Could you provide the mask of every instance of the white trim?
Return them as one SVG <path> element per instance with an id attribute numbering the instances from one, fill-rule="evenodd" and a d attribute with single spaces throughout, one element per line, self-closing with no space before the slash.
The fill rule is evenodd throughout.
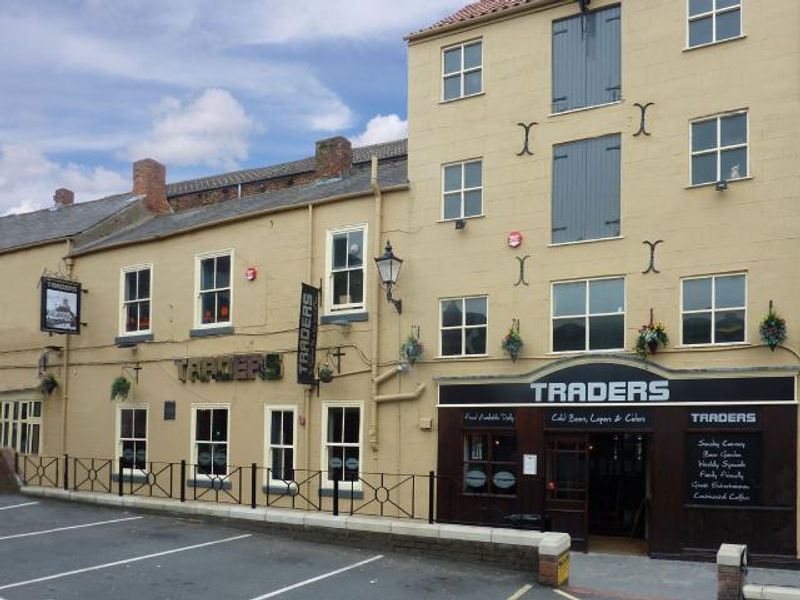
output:
<path id="1" fill-rule="evenodd" d="M 489 356 L 488 352 L 489 340 L 489 294 L 474 294 L 476 295 L 442 297 L 438 298 L 438 327 L 437 331 L 438 341 L 438 353 L 436 358 L 461 358 L 484 357 Z M 447 330 L 461 330 L 461 354 L 444 355 L 442 351 L 442 333 L 444 328 L 442 318 L 442 302 L 461 300 L 461 325 L 457 326 L 447 326 Z M 478 299 L 482 298 L 486 300 L 486 323 L 477 325 L 466 325 L 466 320 L 465 301 L 469 299 Z M 479 354 L 465 354 L 466 337 L 465 333 L 466 329 L 477 329 L 482 327 L 486 329 L 486 352 Z"/>
<path id="2" fill-rule="evenodd" d="M 601 108 L 623 103 L 626 100 L 622 97 L 618 100 L 589 106 L 566 110 L 561 112 L 552 113 L 552 112 L 547 115 L 548 118 L 557 117 L 562 115 L 566 115 Z M 552 100 L 551 103 L 552 106 Z"/>
<path id="3" fill-rule="evenodd" d="M 144 470 L 133 468 L 123 468 L 123 475 L 141 474 L 146 476 L 148 471 L 146 467 L 150 453 L 149 423 L 150 419 L 150 408 L 149 403 L 121 403 L 116 406 L 114 440 L 114 456 L 112 462 L 114 466 L 114 472 L 119 473 L 120 466 L 119 459 L 122 455 L 121 420 L 121 414 L 123 410 L 146 410 L 145 429 L 145 435 L 144 440 L 146 445 L 145 468 Z M 134 455 L 133 464 L 135 465 L 136 459 Z M 132 439 L 142 439 L 140 438 L 129 438 Z"/>
<path id="4" fill-rule="evenodd" d="M 119 307 L 119 320 L 118 327 L 119 337 L 133 336 L 151 334 L 153 330 L 153 288 L 154 270 L 153 263 L 144 263 L 120 268 Z M 150 272 L 149 291 L 149 295 L 146 300 L 149 302 L 149 327 L 145 329 L 127 332 L 125 326 L 126 320 L 125 279 L 126 273 L 143 271 L 148 268 Z M 131 302 L 141 302 L 145 299 L 138 299 Z M 137 279 L 137 288 L 138 286 L 138 277 Z"/>
<path id="5" fill-rule="evenodd" d="M 691 188 L 714 185 L 722 179 L 721 166 L 721 156 L 724 151 L 746 149 L 746 174 L 740 177 L 724 180 L 728 183 L 740 181 L 753 178 L 751 167 L 750 127 L 749 108 L 741 108 L 689 120 L 689 134 L 688 138 L 689 150 L 689 178 L 687 187 Z M 725 146 L 721 146 L 721 120 L 742 114 L 745 116 L 746 132 L 746 141 L 742 143 Z M 694 124 L 716 121 L 716 133 L 715 146 L 709 149 L 694 151 L 693 146 L 692 128 Z M 714 154 L 716 158 L 716 172 L 714 181 L 693 184 L 693 157 Z"/>
<path id="6" fill-rule="evenodd" d="M 711 10 L 693 15 L 691 13 L 691 0 L 686 0 L 686 18 L 685 41 L 685 50 L 689 50 L 709 46 L 728 41 L 745 37 L 744 30 L 744 4 L 743 0 L 738 0 L 738 4 L 718 9 L 716 7 L 716 0 L 711 0 Z M 721 40 L 717 39 L 717 21 L 718 15 L 739 10 L 739 35 L 727 38 Z M 692 46 L 690 42 L 690 26 L 691 22 L 711 17 L 712 29 L 712 41 Z"/>
<path id="7" fill-rule="evenodd" d="M 484 180 L 483 157 L 478 157 L 474 158 L 444 163 L 441 166 L 441 218 L 438 222 L 452 222 L 457 220 L 481 217 L 485 215 L 484 190 Z M 481 212 L 475 215 L 465 216 L 465 193 L 475 191 L 480 191 Z M 473 187 L 467 188 L 465 182 L 466 165 L 480 163 L 480 169 L 481 185 L 477 187 Z M 447 191 L 445 187 L 446 178 L 445 173 L 447 168 L 459 166 L 461 170 L 461 180 L 459 189 Z M 445 216 L 445 196 L 457 193 L 460 195 L 460 212 L 459 216 L 449 218 Z"/>
<path id="8" fill-rule="evenodd" d="M 333 480 L 328 479 L 328 462 L 327 458 L 328 450 L 328 414 L 330 408 L 359 408 L 359 438 L 358 442 L 359 460 L 358 478 L 364 473 L 364 452 L 363 435 L 365 414 L 363 401 L 324 401 L 321 405 L 321 454 L 320 458 L 321 484 L 322 489 L 333 489 Z M 362 482 L 359 480 L 352 482 L 352 491 L 362 491 Z M 340 481 L 340 491 L 344 489 L 350 490 L 351 483 L 347 481 Z M 356 447 L 351 443 L 333 443 L 338 447 Z M 342 435 L 344 436 L 344 423 Z"/>
<path id="9" fill-rule="evenodd" d="M 194 328 L 199 329 L 210 329 L 217 328 L 221 326 L 233 326 L 234 296 L 235 250 L 232 248 L 227 249 L 200 253 L 195 255 L 194 299 Z M 227 289 L 229 290 L 229 317 L 227 321 L 216 321 L 212 323 L 203 324 L 201 314 L 202 310 L 201 305 L 201 264 L 203 260 L 211 258 L 217 258 L 224 256 L 230 256 L 230 271 L 229 275 L 230 279 L 228 288 L 217 288 L 203 291 L 217 291 Z"/>
<path id="10" fill-rule="evenodd" d="M 265 485 L 286 486 L 285 481 L 280 479 L 273 479 L 270 475 L 270 471 L 272 463 L 271 458 L 271 451 L 273 446 L 271 436 L 271 416 L 273 412 L 292 412 L 292 442 L 291 446 L 283 444 L 277 446 L 281 448 L 292 448 L 292 470 L 295 471 L 297 467 L 297 444 L 298 422 L 298 407 L 294 405 L 265 405 L 264 420 L 265 431 L 264 438 L 265 443 L 264 448 L 264 471 L 263 482 Z"/>
<path id="11" fill-rule="evenodd" d="M 454 101 L 479 95 L 484 93 L 484 57 L 483 38 L 479 37 L 474 39 L 449 45 L 441 48 L 440 59 L 441 59 L 440 74 L 440 103 L 445 103 Z M 480 66 L 476 67 L 464 68 L 464 64 L 465 48 L 477 44 L 481 45 L 481 59 Z M 460 47 L 461 54 L 460 69 L 456 71 L 445 73 L 445 53 Z M 464 94 L 464 88 L 465 74 L 472 73 L 480 71 L 481 79 L 480 91 L 470 94 Z M 456 97 L 449 99 L 445 98 L 445 79 L 454 77 L 458 75 L 460 86 L 460 94 Z"/>
<path id="12" fill-rule="evenodd" d="M 191 405 L 190 434 L 190 452 L 192 471 L 187 476 L 194 474 L 194 479 L 211 479 L 214 477 L 226 477 L 230 474 L 228 469 L 231 465 L 231 441 L 230 437 L 231 425 L 231 408 L 229 403 L 194 403 Z M 208 410 L 225 409 L 228 413 L 226 423 L 227 427 L 226 438 L 226 463 L 224 475 L 214 475 L 202 474 L 197 471 L 197 455 L 196 448 L 197 444 L 196 435 L 196 414 L 197 410 Z M 201 443 L 216 443 L 209 441 Z M 213 423 L 213 414 L 212 416 L 212 425 Z"/>
<path id="13" fill-rule="evenodd" d="M 741 34 L 741 35 L 723 39 L 718 41 L 701 44 L 694 46 L 687 46 L 682 49 L 682 52 L 688 52 L 722 44 L 739 40 L 749 37 L 745 34 Z"/>
<path id="14" fill-rule="evenodd" d="M 603 238 L 595 238 L 584 240 L 579 240 L 567 242 L 551 243 L 547 244 L 547 247 L 558 247 L 575 245 L 582 244 L 601 242 L 625 239 L 625 237 L 623 234 L 618 236 L 609 237 Z"/>
<path id="15" fill-rule="evenodd" d="M 680 278 L 679 303 L 679 317 L 680 339 L 679 348 L 723 347 L 728 346 L 746 346 L 751 345 L 748 341 L 748 271 L 735 271 L 735 272 L 688 276 Z M 735 311 L 744 310 L 744 339 L 736 342 L 715 342 L 716 334 L 715 316 L 717 312 Z M 739 307 L 729 307 L 721 309 L 716 309 L 716 279 L 720 278 L 744 276 L 744 305 Z M 711 341 L 697 344 L 688 344 L 684 342 L 683 336 L 684 332 L 683 321 L 684 314 L 699 314 L 702 313 L 711 313 Z M 711 279 L 711 306 L 709 310 L 700 309 L 684 311 L 684 281 Z"/>
<path id="16" fill-rule="evenodd" d="M 326 235 L 325 269 L 324 316 L 364 312 L 367 308 L 369 286 L 368 281 L 370 270 L 367 269 L 367 263 L 370 259 L 368 254 L 369 242 L 368 223 L 358 223 L 328 229 Z M 342 304 L 335 309 L 333 303 L 333 237 L 338 234 L 360 231 L 362 232 L 362 252 L 363 256 L 362 265 L 362 301 L 358 303 Z"/>
<path id="17" fill-rule="evenodd" d="M 625 351 L 627 334 L 627 283 L 625 275 L 607 276 L 550 281 L 550 313 L 549 317 L 550 355 L 567 355 L 618 352 Z M 623 286 L 623 312 L 599 313 L 590 313 L 590 283 L 596 281 L 603 281 L 606 280 L 622 280 Z M 590 317 L 618 316 L 623 315 L 623 344 L 621 348 L 600 348 L 590 349 Z M 584 349 L 559 351 L 554 350 L 554 328 L 553 323 L 555 319 L 569 319 L 583 318 L 585 325 Z M 555 316 L 554 287 L 559 284 L 585 283 L 585 312 L 581 314 Z"/>

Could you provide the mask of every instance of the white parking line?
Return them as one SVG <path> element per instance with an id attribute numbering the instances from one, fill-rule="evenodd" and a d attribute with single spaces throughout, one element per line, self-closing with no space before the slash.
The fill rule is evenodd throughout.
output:
<path id="1" fill-rule="evenodd" d="M 0 586 L 0 590 L 5 590 L 65 577 L 131 563 L 186 551 L 234 541 L 250 537 L 253 534 L 245 534 L 237 536 L 214 541 L 197 544 L 151 554 L 136 557 L 69 571 L 29 580 L 4 585 Z"/>
<path id="2" fill-rule="evenodd" d="M 38 503 L 40 502 L 36 501 L 34 502 L 30 502 L 13 505 L 6 506 L 0 507 L 0 510 L 5 510 L 24 507 L 40 504 Z"/>
<path id="3" fill-rule="evenodd" d="M 532 589 L 532 585 L 526 584 L 509 597 L 507 600 L 518 600 L 528 592 Z"/>
<path id="4" fill-rule="evenodd" d="M 370 558 L 348 566 L 314 577 L 263 595 L 250 599 L 253 600 L 263 600 L 277 596 L 284 593 L 319 581 L 342 573 L 383 558 L 383 555 L 377 555 Z"/>
<path id="5" fill-rule="evenodd" d="M 557 590 L 552 590 L 556 593 L 569 600 L 581 600 L 581 599 L 577 597 L 560 590 L 556 589 Z"/>
<path id="6" fill-rule="evenodd" d="M 84 524 L 56 528 L 25 533 L 9 535 L 0 537 L 0 541 L 12 539 L 28 537 L 63 531 L 72 530 L 122 522 L 142 519 L 145 517 L 139 516 L 135 517 L 131 517 L 109 520 Z"/>

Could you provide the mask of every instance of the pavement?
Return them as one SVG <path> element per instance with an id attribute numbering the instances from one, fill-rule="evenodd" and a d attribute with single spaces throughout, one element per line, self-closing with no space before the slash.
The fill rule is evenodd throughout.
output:
<path id="1" fill-rule="evenodd" d="M 536 585 L 536 574 L 371 549 L 305 541 L 195 519 L 136 513 L 120 509 L 14 495 L 0 495 L 0 600 L 58 600 L 106 598 L 117 600 L 223 598 L 237 600 L 363 599 L 564 600 L 711 600 L 716 598 L 715 566 L 711 564 L 651 560 L 645 557 L 572 553 L 570 587 L 558 591 Z M 752 569 L 748 581 L 778 585 L 800 585 L 800 571 Z"/>

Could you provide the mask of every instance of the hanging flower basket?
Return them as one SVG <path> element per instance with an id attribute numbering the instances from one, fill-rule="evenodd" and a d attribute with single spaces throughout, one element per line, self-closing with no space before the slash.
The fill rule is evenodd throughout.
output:
<path id="1" fill-rule="evenodd" d="M 419 340 L 414 335 L 410 335 L 400 347 L 400 358 L 412 365 L 420 358 L 424 350 L 423 346 Z"/>
<path id="2" fill-rule="evenodd" d="M 118 376 L 113 381 L 111 387 L 111 401 L 118 399 L 124 401 L 128 398 L 131 388 L 131 384 L 129 380 L 123 376 Z"/>
<path id="3" fill-rule="evenodd" d="M 521 353 L 521 349 L 524 344 L 521 337 L 518 329 L 518 325 L 515 323 L 509 330 L 507 334 L 503 338 L 501 342 L 501 347 L 504 353 L 510 357 L 515 362 Z"/>
<path id="4" fill-rule="evenodd" d="M 58 383 L 54 375 L 50 374 L 46 374 L 41 378 L 39 385 L 39 389 L 44 395 L 48 396 L 58 385 Z"/>
<path id="5" fill-rule="evenodd" d="M 787 336 L 787 328 L 785 320 L 779 316 L 770 308 L 769 312 L 760 323 L 759 331 L 763 341 L 770 347 L 773 352 L 777 346 L 783 343 Z"/>
<path id="6" fill-rule="evenodd" d="M 668 337 L 664 325 L 660 322 L 651 323 L 640 326 L 636 341 L 635 350 L 640 357 L 645 358 L 648 352 L 652 354 L 658 350 L 659 346 L 663 347 L 667 345 L 668 341 Z"/>
<path id="7" fill-rule="evenodd" d="M 327 365 L 321 365 L 318 370 L 318 376 L 320 381 L 324 383 L 328 383 L 332 381 L 334 377 L 332 369 Z"/>

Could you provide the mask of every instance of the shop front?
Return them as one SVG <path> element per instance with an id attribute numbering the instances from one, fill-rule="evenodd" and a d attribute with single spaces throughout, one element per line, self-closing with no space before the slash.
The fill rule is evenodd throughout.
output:
<path id="1" fill-rule="evenodd" d="M 569 532 L 576 550 L 622 548 L 658 556 L 707 556 L 723 542 L 746 543 L 754 555 L 795 558 L 797 554 L 797 409 L 794 372 L 767 370 L 670 370 L 624 358 L 600 360 L 573 359 L 560 362 L 522 378 L 495 377 L 439 380 L 438 516 L 442 521 L 542 528 Z"/>

